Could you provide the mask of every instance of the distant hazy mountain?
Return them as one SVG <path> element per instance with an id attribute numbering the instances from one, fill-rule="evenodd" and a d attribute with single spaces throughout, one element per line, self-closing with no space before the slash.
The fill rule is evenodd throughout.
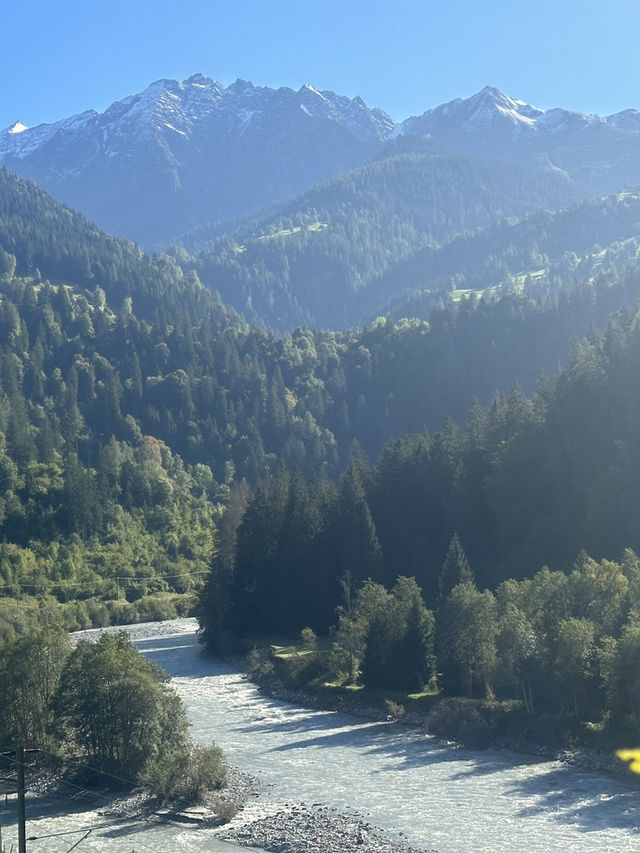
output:
<path id="1" fill-rule="evenodd" d="M 417 138 L 450 155 L 480 156 L 523 164 L 561 175 L 585 193 L 603 194 L 640 184 L 640 112 L 631 109 L 605 118 L 557 109 L 543 111 L 488 87 L 468 99 L 458 99 L 398 124 L 382 111 L 368 107 L 360 98 L 349 98 L 305 85 L 297 92 L 287 88 L 271 89 L 240 80 L 226 87 L 200 74 L 183 81 L 161 80 L 109 107 L 104 113 L 90 111 L 50 124 L 28 128 L 19 121 L 0 133 L 0 164 L 39 183 L 56 197 L 78 209 L 108 231 L 134 239 L 146 246 L 168 243 L 179 235 L 211 223 L 247 216 L 288 199 L 355 167 L 406 151 Z"/>
<path id="2" fill-rule="evenodd" d="M 599 193 L 610 193 L 626 185 L 636 186 L 640 184 L 640 111 L 631 109 L 606 117 L 587 115 L 562 109 L 542 110 L 506 95 L 494 88 L 488 86 L 468 99 L 457 99 L 402 122 L 393 131 L 393 136 L 416 135 L 456 150 L 520 162 L 549 166 L 563 171 L 584 188 Z"/>
<path id="3" fill-rule="evenodd" d="M 101 114 L 91 110 L 56 123 L 27 128 L 19 122 L 0 134 L 0 164 L 37 182 L 59 199 L 84 212 L 106 230 L 151 245 L 208 222 L 243 215 L 298 193 L 371 157 L 395 125 L 383 111 L 369 109 L 360 98 L 351 99 L 305 86 L 298 91 L 258 87 L 240 80 L 227 87 L 197 74 L 185 81 L 159 80 L 143 92 L 118 101 Z"/>

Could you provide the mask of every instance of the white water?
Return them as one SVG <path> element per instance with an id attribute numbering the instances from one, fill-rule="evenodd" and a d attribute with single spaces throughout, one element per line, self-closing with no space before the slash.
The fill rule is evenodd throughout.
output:
<path id="1" fill-rule="evenodd" d="M 346 715 L 302 709 L 264 697 L 236 671 L 207 657 L 201 650 L 189 619 L 174 624 L 183 633 L 136 639 L 138 647 L 168 671 L 189 712 L 195 739 L 205 744 L 215 740 L 224 750 L 229 762 L 260 778 L 265 792 L 248 810 L 249 814 L 265 813 L 285 803 L 319 803 L 346 812 L 364 814 L 371 823 L 403 836 L 415 846 L 442 851 L 599 851 L 640 851 L 640 793 L 631 780 L 584 771 L 552 761 L 541 762 L 506 751 L 453 749 L 436 744 L 417 730 L 405 730 L 392 724 L 363 722 Z M 140 851 L 151 850 L 218 851 L 234 849 L 220 845 L 209 831 L 128 825 L 104 840 L 96 832 L 78 847 L 78 851 Z M 69 836 L 60 843 L 34 842 L 30 850 L 67 851 L 76 837 Z M 47 826 L 60 825 L 60 818 Z"/>

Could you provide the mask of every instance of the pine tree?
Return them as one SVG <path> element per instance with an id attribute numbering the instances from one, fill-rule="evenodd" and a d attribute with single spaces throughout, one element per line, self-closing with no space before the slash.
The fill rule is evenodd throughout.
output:
<path id="1" fill-rule="evenodd" d="M 459 584 L 466 583 L 474 584 L 475 580 L 467 558 L 457 533 L 454 533 L 449 545 L 439 578 L 438 589 L 438 610 L 440 610 L 453 588 Z"/>

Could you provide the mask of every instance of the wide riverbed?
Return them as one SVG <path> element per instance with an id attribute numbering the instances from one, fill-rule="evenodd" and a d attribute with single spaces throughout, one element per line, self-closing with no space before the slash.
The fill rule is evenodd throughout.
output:
<path id="1" fill-rule="evenodd" d="M 640 793 L 630 780 L 588 772 L 553 761 L 541 761 L 505 751 L 453 749 L 434 742 L 419 731 L 379 722 L 364 722 L 342 714 L 301 709 L 263 696 L 236 671 L 206 656 L 192 634 L 138 640 L 138 647 L 171 673 L 174 684 L 188 709 L 196 741 L 216 741 L 224 750 L 230 762 L 259 777 L 266 784 L 265 801 L 321 803 L 342 811 L 363 813 L 374 824 L 394 832 L 402 832 L 411 845 L 443 851 L 607 851 L 640 850 Z"/>
<path id="2" fill-rule="evenodd" d="M 640 851 L 640 792 L 631 780 L 581 770 L 553 761 L 541 761 L 505 751 L 453 749 L 434 742 L 419 731 L 381 722 L 365 722 L 342 714 L 302 709 L 263 696 L 234 669 L 205 655 L 197 641 L 194 620 L 178 620 L 167 627 L 134 626 L 131 632 L 139 648 L 168 671 L 188 710 L 195 740 L 206 744 L 214 741 L 222 747 L 230 763 L 258 777 L 264 789 L 261 797 L 247 807 L 247 816 L 269 813 L 288 803 L 322 804 L 342 812 L 363 814 L 369 822 L 404 838 L 416 847 L 441 851 Z M 153 850 L 228 851 L 207 831 L 161 826 L 111 837 L 111 844 L 103 845 L 97 833 L 82 843 L 79 850 Z M 73 839 L 60 846 L 36 846 L 32 849 L 68 850 Z"/>

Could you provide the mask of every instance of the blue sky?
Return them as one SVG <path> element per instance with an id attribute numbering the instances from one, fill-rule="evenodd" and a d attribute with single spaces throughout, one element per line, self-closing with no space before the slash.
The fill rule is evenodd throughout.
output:
<path id="1" fill-rule="evenodd" d="M 183 79 L 198 71 L 227 84 L 240 77 L 261 85 L 298 87 L 304 83 L 350 95 L 360 94 L 370 106 L 379 106 L 399 120 L 453 98 L 469 96 L 487 83 L 542 108 L 561 106 L 586 112 L 608 114 L 629 107 L 640 108 L 640 0 L 539 0 L 532 2 L 493 0 L 266 0 L 62 0 L 7 2 L 3 10 L 3 42 L 0 54 L 0 129 L 20 120 L 30 126 L 92 108 L 103 111 L 112 101 L 141 90 L 160 77 Z"/>

